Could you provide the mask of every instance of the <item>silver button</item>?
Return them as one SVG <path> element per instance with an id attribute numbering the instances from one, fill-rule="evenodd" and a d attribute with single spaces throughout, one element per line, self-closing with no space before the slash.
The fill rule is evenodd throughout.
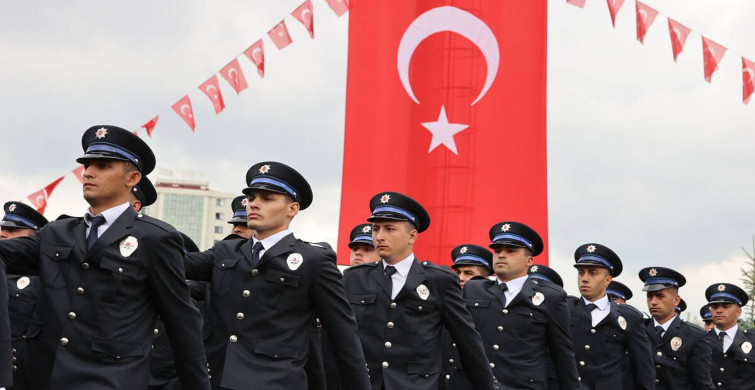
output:
<path id="1" fill-rule="evenodd" d="M 490 367 L 493 368 L 495 368 L 495 364 L 494 363 L 490 363 Z"/>
<path id="2" fill-rule="evenodd" d="M 67 338 L 64 337 L 60 339 L 60 345 L 64 346 L 68 345 L 69 341 Z"/>
<path id="3" fill-rule="evenodd" d="M 656 353 L 656 356 L 661 357 L 663 355 L 662 352 L 660 352 L 660 351 Z"/>
<path id="4" fill-rule="evenodd" d="M 720 372 L 724 372 L 724 368 L 722 366 L 720 369 Z"/>
<path id="5" fill-rule="evenodd" d="M 585 362 L 584 361 L 580 361 L 579 364 L 581 366 L 585 366 Z"/>
<path id="6" fill-rule="evenodd" d="M 589 345 L 585 345 L 584 348 L 587 352 L 588 351 L 590 350 L 590 346 Z"/>
<path id="7" fill-rule="evenodd" d="M 504 315 L 509 313 L 510 312 L 506 309 L 503 309 L 502 312 Z"/>
<path id="8" fill-rule="evenodd" d="M 239 313 L 236 314 L 236 318 L 239 320 L 245 319 L 243 318 L 245 317 L 244 313 L 239 312 Z"/>
<path id="9" fill-rule="evenodd" d="M 386 326 L 388 327 L 386 328 L 392 329 L 394 327 L 394 323 L 392 322 L 388 322 Z"/>
<path id="10" fill-rule="evenodd" d="M 385 348 L 391 348 L 392 346 L 391 342 L 385 342 L 384 344 Z"/>
<path id="11" fill-rule="evenodd" d="M 503 332 L 504 329 L 503 326 L 498 326 L 497 329 L 499 332 Z"/>
<path id="12" fill-rule="evenodd" d="M 659 383 L 660 381 L 660 380 L 656 378 L 655 381 L 655 383 Z"/>
<path id="13" fill-rule="evenodd" d="M 238 339 L 236 335 L 231 335 L 229 338 L 230 341 L 234 343 L 237 342 Z"/>
<path id="14" fill-rule="evenodd" d="M 383 363 L 382 361 L 382 366 L 383 368 L 387 368 L 389 367 L 389 363 L 384 361 Z"/>
<path id="15" fill-rule="evenodd" d="M 493 345 L 493 350 L 497 351 L 499 350 L 499 346 L 497 345 Z"/>
<path id="16" fill-rule="evenodd" d="M 596 330 L 595 329 L 591 329 L 590 332 L 591 334 L 595 334 L 596 332 Z"/>
<path id="17" fill-rule="evenodd" d="M 59 257 L 59 253 L 57 253 L 56 252 L 55 257 Z"/>
<path id="18" fill-rule="evenodd" d="M 122 273 L 123 272 L 123 268 L 119 267 L 118 270 L 119 273 Z"/>
<path id="19" fill-rule="evenodd" d="M 83 264 L 82 262 L 82 266 L 83 270 L 88 270 L 90 267 L 88 263 L 84 262 Z"/>
<path id="20" fill-rule="evenodd" d="M 79 295 L 83 295 L 84 293 L 84 289 L 82 287 L 78 287 L 77 290 L 77 294 Z"/>
<path id="21" fill-rule="evenodd" d="M 390 304 L 390 308 L 393 309 L 395 309 L 397 305 L 396 304 L 395 302 L 391 302 Z"/>
<path id="22" fill-rule="evenodd" d="M 75 320 L 77 315 L 76 314 L 75 312 L 69 312 L 67 316 L 70 320 Z"/>
<path id="23" fill-rule="evenodd" d="M 475 303 L 474 306 L 477 307 L 479 306 L 479 303 Z"/>
<path id="24" fill-rule="evenodd" d="M 449 363 L 452 364 L 456 361 L 453 359 L 449 359 Z"/>
<path id="25" fill-rule="evenodd" d="M 279 280 L 280 282 L 284 282 L 285 280 L 285 278 L 281 277 Z"/>
<path id="26" fill-rule="evenodd" d="M 456 348 L 456 344 L 454 343 L 452 343 L 452 347 L 455 348 Z"/>
<path id="27" fill-rule="evenodd" d="M 250 291 L 248 290 L 244 290 L 242 293 L 243 297 L 249 297 L 250 295 Z"/>
<path id="28" fill-rule="evenodd" d="M 153 335 L 158 335 L 159 333 L 159 331 L 156 327 L 153 332 L 155 334 Z"/>
<path id="29" fill-rule="evenodd" d="M 656 369 L 660 369 L 662 367 L 660 365 L 656 365 Z"/>
<path id="30" fill-rule="evenodd" d="M 419 310 L 421 311 L 423 309 L 422 306 L 419 306 L 418 309 Z"/>
<path id="31" fill-rule="evenodd" d="M 257 276 L 259 273 L 258 268 L 257 270 L 256 268 L 251 270 L 251 275 L 253 276 Z"/>

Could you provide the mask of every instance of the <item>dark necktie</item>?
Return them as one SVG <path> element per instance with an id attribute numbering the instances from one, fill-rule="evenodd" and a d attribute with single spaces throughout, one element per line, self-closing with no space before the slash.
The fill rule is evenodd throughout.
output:
<path id="1" fill-rule="evenodd" d="M 508 289 L 506 283 L 500 283 L 499 286 L 501 290 L 501 301 L 504 308 L 505 308 L 507 303 L 507 299 L 505 293 Z"/>
<path id="2" fill-rule="evenodd" d="M 262 241 L 257 241 L 254 245 L 252 249 L 252 268 L 256 268 L 259 262 L 260 258 L 260 253 L 264 248 L 261 242 Z"/>
<path id="3" fill-rule="evenodd" d="M 655 327 L 659 340 L 662 339 L 663 333 L 665 333 L 665 331 L 662 326 L 659 325 Z"/>
<path id="4" fill-rule="evenodd" d="M 106 222 L 105 217 L 101 215 L 97 215 L 92 218 L 89 233 L 86 239 L 87 251 L 88 251 L 92 248 L 94 244 L 98 239 L 98 228 Z"/>
<path id="5" fill-rule="evenodd" d="M 720 332 L 718 335 L 720 339 L 722 350 L 724 349 L 724 341 L 726 334 L 726 332 Z M 725 350 L 724 351 L 725 353 Z"/>
<path id="6" fill-rule="evenodd" d="M 587 307 L 589 310 L 591 312 L 597 309 L 597 305 L 593 303 L 589 303 L 588 305 L 587 303 Z"/>
<path id="7" fill-rule="evenodd" d="M 397 271 L 394 266 L 388 265 L 387 265 L 384 270 L 386 286 L 387 286 L 392 297 L 393 293 L 393 286 L 392 275 L 396 273 Z"/>

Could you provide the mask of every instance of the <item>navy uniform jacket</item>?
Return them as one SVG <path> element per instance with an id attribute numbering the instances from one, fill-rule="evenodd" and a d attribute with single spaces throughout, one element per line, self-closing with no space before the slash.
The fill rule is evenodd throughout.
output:
<path id="1" fill-rule="evenodd" d="M 183 277 L 182 238 L 172 227 L 163 222 L 140 214 L 129 208 L 102 234 L 87 255 L 85 237 L 86 225 L 82 218 L 69 218 L 52 222 L 31 236 L 0 241 L 0 257 L 12 271 L 22 274 L 39 273 L 42 287 L 37 312 L 42 327 L 37 337 L 28 341 L 26 347 L 35 351 L 35 382 L 28 385 L 35 389 L 143 389 L 147 387 L 153 326 L 158 313 L 164 320 L 177 361 L 177 367 L 184 389 L 209 389 L 206 361 L 201 340 L 200 315 L 190 302 L 189 290 Z M 138 246 L 128 257 L 119 248 L 126 237 L 134 237 Z"/>
<path id="2" fill-rule="evenodd" d="M 711 347 L 704 330 L 698 326 L 683 321 L 676 315 L 667 331 L 663 335 L 662 339 L 659 339 L 652 318 L 646 320 L 646 332 L 653 348 L 654 358 L 656 369 L 656 390 L 693 389 L 697 390 L 714 388 L 709 371 L 711 363 Z"/>
<path id="3" fill-rule="evenodd" d="M 305 367 L 307 363 L 315 331 L 315 312 L 330 336 L 343 388 L 358 390 L 369 388 L 368 377 L 353 315 L 346 299 L 334 252 L 296 239 L 293 234 L 289 234 L 263 253 L 256 268 L 251 268 L 252 240 L 231 240 L 218 242 L 213 248 L 204 252 L 186 254 L 187 279 L 211 281 L 211 301 L 209 319 L 212 332 L 206 344 L 213 388 L 248 389 L 252 384 L 259 389 L 306 389 L 308 380 Z M 300 265 L 291 265 L 289 259 L 301 258 Z"/>
<path id="4" fill-rule="evenodd" d="M 4 264 L 0 264 L 0 387 L 10 387 L 13 382 L 12 365 L 11 330 L 8 315 L 8 297 L 6 273 L 6 268 Z"/>
<path id="5" fill-rule="evenodd" d="M 8 313 L 10 321 L 13 353 L 13 390 L 22 390 L 27 388 L 26 384 L 29 375 L 36 375 L 33 360 L 34 351 L 24 348 L 26 339 L 35 337 L 40 328 L 40 324 L 34 317 L 35 310 L 39 299 L 40 291 L 40 281 L 38 276 L 7 275 L 8 299 Z"/>
<path id="6" fill-rule="evenodd" d="M 471 389 L 494 389 L 494 379 L 480 337 L 464 304 L 457 276 L 447 268 L 438 266 L 426 261 L 421 263 L 414 258 L 404 286 L 394 300 L 385 281 L 383 262 L 357 265 L 347 269 L 344 274 L 344 282 L 349 301 L 354 309 L 373 390 L 437 390 L 445 379 L 443 372 L 441 333 L 444 325 L 456 343 L 458 353 L 472 382 Z M 417 290 L 422 284 L 430 293 L 422 299 Z"/>
<path id="7" fill-rule="evenodd" d="M 571 332 L 582 389 L 609 390 L 623 389 L 622 380 L 623 360 L 627 351 L 629 356 L 636 389 L 654 389 L 655 371 L 650 345 L 646 335 L 642 314 L 636 309 L 628 305 L 620 305 L 610 301 L 610 312 L 597 326 L 593 327 L 590 313 L 582 298 L 568 296 L 571 320 Z"/>
<path id="8" fill-rule="evenodd" d="M 496 280 L 470 281 L 465 285 L 464 292 L 467 307 L 473 318 L 477 329 L 481 336 L 495 376 L 503 388 L 530 389 L 548 389 L 547 367 L 549 358 L 553 359 L 554 369 L 562 389 L 579 389 L 579 383 L 574 351 L 569 332 L 569 311 L 564 290 L 556 285 L 546 282 L 535 283 L 531 278 L 526 279 L 520 291 L 504 309 L 500 297 L 501 291 Z M 457 370 L 449 382 L 449 389 L 462 389 L 466 386 L 452 386 Z M 464 365 L 465 372 L 470 366 Z"/>
<path id="9" fill-rule="evenodd" d="M 755 389 L 755 354 L 752 350 L 753 345 L 755 345 L 755 334 L 741 328 L 737 330 L 736 335 L 729 349 L 724 354 L 722 344 L 714 329 L 710 330 L 707 335 L 709 341 L 712 347 L 712 363 L 710 367 L 710 373 L 713 383 L 718 389 L 733 390 L 751 390 Z"/>

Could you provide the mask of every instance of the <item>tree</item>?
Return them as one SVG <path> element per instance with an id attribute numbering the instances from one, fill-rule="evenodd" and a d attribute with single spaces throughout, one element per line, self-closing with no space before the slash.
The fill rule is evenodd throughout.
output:
<path id="1" fill-rule="evenodd" d="M 753 236 L 752 248 L 752 254 L 742 247 L 742 249 L 748 257 L 748 263 L 746 267 L 740 269 L 742 276 L 741 280 L 749 297 L 749 303 L 747 307 L 743 307 L 743 314 L 740 319 L 740 326 L 742 326 L 746 329 L 750 329 L 754 327 L 755 315 L 755 236 Z"/>

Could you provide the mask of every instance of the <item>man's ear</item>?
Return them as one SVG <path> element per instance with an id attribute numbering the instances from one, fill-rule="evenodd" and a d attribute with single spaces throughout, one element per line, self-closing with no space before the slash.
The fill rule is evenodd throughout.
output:
<path id="1" fill-rule="evenodd" d="M 127 187 L 132 188 L 136 186 L 142 178 L 142 174 L 138 171 L 132 171 L 127 173 L 126 174 L 126 183 Z"/>
<path id="2" fill-rule="evenodd" d="M 299 202 L 292 202 L 288 204 L 288 211 L 287 213 L 288 217 L 292 218 L 297 215 L 300 209 L 300 205 Z"/>

